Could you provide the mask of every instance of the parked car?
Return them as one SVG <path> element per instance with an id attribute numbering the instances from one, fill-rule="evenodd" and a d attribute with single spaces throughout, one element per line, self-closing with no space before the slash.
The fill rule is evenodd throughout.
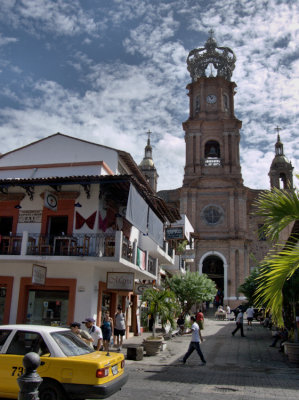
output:
<path id="1" fill-rule="evenodd" d="M 36 371 L 44 379 L 39 388 L 39 400 L 61 400 L 70 399 L 74 400 L 106 398 L 118 391 L 126 383 L 128 376 L 124 370 L 124 356 L 120 353 L 112 353 L 108 355 L 104 352 L 96 351 L 86 344 L 68 329 L 64 328 L 34 325 L 1 325 L 0 330 L 0 397 L 18 399 L 19 387 L 16 379 L 25 372 L 22 362 L 25 354 L 33 351 L 40 355 L 41 364 Z"/>

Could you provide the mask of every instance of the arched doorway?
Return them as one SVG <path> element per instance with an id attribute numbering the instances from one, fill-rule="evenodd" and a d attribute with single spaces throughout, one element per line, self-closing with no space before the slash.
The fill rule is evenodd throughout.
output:
<path id="1" fill-rule="evenodd" d="M 224 264 L 222 259 L 216 255 L 209 255 L 204 258 L 202 266 L 202 273 L 206 274 L 207 276 L 215 282 L 217 289 L 217 294 L 215 298 L 215 302 L 214 302 L 216 306 L 223 305 L 224 294 L 225 290 L 224 285 Z"/>

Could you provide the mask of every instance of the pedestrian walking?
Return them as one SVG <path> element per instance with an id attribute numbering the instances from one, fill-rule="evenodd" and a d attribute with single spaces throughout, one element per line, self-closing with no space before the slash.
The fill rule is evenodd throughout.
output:
<path id="1" fill-rule="evenodd" d="M 196 317 L 196 321 L 199 326 L 200 330 L 203 330 L 204 328 L 204 315 L 201 309 L 197 312 Z"/>
<path id="2" fill-rule="evenodd" d="M 251 305 L 246 311 L 247 318 L 248 330 L 251 329 L 252 329 L 252 323 L 254 316 L 254 310 Z"/>
<path id="3" fill-rule="evenodd" d="M 114 323 L 114 341 L 117 345 L 117 350 L 120 351 L 122 347 L 123 342 L 123 338 L 125 335 L 125 327 L 126 329 L 125 320 L 125 315 L 122 311 L 122 310 L 121 306 L 118 306 L 117 313 L 115 314 Z"/>
<path id="4" fill-rule="evenodd" d="M 241 337 L 245 337 L 243 330 L 243 310 L 240 310 L 238 314 L 237 313 L 236 322 L 236 327 L 234 331 L 232 332 L 232 336 L 234 336 L 237 331 L 240 330 L 241 332 Z"/>
<path id="5" fill-rule="evenodd" d="M 108 352 L 106 353 L 109 353 L 109 346 L 113 329 L 113 319 L 110 317 L 109 312 L 110 311 L 106 311 L 104 315 L 103 323 L 101 327 L 103 336 L 103 342 L 104 350 Z"/>
<path id="6" fill-rule="evenodd" d="M 85 325 L 89 334 L 90 334 L 93 339 L 93 348 L 98 351 L 102 348 L 102 343 L 103 337 L 101 328 L 95 325 L 95 320 L 92 318 L 86 318 L 83 322 Z"/>
<path id="7" fill-rule="evenodd" d="M 181 361 L 185 364 L 187 360 L 193 352 L 195 349 L 201 359 L 202 363 L 201 365 L 205 365 L 206 361 L 200 348 L 200 344 L 203 340 L 199 326 L 196 322 L 196 318 L 192 316 L 191 318 L 192 326 L 191 325 L 192 335 L 191 342 L 190 342 L 188 350 Z"/>

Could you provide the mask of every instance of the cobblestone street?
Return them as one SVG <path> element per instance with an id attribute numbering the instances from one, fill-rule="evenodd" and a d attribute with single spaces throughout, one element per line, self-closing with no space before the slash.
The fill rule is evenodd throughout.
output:
<path id="1" fill-rule="evenodd" d="M 279 352 L 277 348 L 268 347 L 272 341 L 271 331 L 256 323 L 250 331 L 244 323 L 245 338 L 241 337 L 239 332 L 233 337 L 231 333 L 235 326 L 234 322 L 207 320 L 203 333 L 204 341 L 201 347 L 207 361 L 207 366 L 200 366 L 200 360 L 195 351 L 184 366 L 178 361 L 186 351 L 190 340 L 190 335 L 176 337 L 167 342 L 167 349 L 154 357 L 144 357 L 142 361 L 126 361 L 126 368 L 130 375 L 128 382 L 120 392 L 111 397 L 111 399 L 135 399 L 139 398 L 150 399 L 194 399 L 203 398 L 211 400 L 226 399 L 280 399 L 297 400 L 299 387 L 299 368 L 288 362 L 287 356 Z M 127 344 L 142 342 L 141 336 L 128 339 Z"/>

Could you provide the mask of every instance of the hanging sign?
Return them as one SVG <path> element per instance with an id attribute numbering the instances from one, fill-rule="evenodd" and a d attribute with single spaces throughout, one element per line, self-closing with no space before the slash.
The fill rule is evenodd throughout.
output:
<path id="1" fill-rule="evenodd" d="M 169 240 L 184 239 L 184 227 L 182 226 L 180 227 L 169 227 L 165 229 L 165 236 L 166 240 Z"/>
<path id="2" fill-rule="evenodd" d="M 45 285 L 47 269 L 47 267 L 34 264 L 33 263 L 32 272 L 32 284 L 43 285 Z"/>
<path id="3" fill-rule="evenodd" d="M 139 283 L 138 285 L 136 282 L 134 289 L 134 293 L 138 295 L 142 295 L 145 290 L 148 289 L 153 288 L 153 283 L 149 284 L 143 284 Z"/>
<path id="4" fill-rule="evenodd" d="M 134 289 L 134 273 L 124 273 L 112 272 L 108 272 L 107 275 L 107 289 L 120 290 L 129 291 L 133 291 Z"/>

